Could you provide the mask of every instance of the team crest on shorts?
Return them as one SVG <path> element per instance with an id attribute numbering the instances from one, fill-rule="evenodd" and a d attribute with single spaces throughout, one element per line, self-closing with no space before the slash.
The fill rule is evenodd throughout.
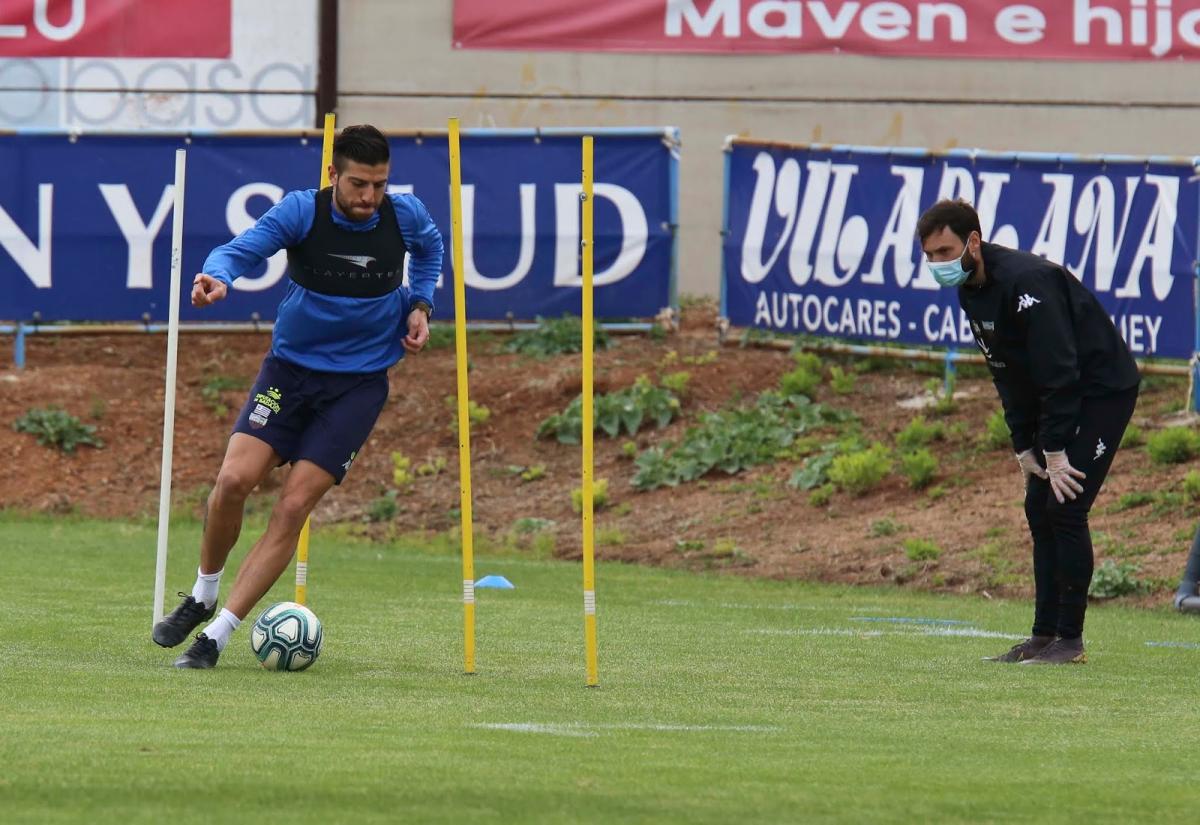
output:
<path id="1" fill-rule="evenodd" d="M 255 409 L 249 414 L 249 422 L 251 427 L 257 429 L 266 425 L 269 416 L 272 410 L 261 404 L 256 404 Z"/>
<path id="2" fill-rule="evenodd" d="M 270 387 L 266 393 L 257 393 L 255 397 L 255 407 L 249 415 L 250 426 L 255 429 L 261 428 L 266 425 L 271 412 L 279 413 L 280 409 L 281 392 L 276 387 Z"/>

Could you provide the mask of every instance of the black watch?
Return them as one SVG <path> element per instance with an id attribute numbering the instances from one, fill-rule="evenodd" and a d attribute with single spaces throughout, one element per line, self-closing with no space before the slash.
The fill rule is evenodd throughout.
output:
<path id="1" fill-rule="evenodd" d="M 432 315 L 432 307 L 428 302 L 418 299 L 412 303 L 410 310 L 411 311 L 419 310 L 425 313 L 428 319 L 430 319 Z"/>

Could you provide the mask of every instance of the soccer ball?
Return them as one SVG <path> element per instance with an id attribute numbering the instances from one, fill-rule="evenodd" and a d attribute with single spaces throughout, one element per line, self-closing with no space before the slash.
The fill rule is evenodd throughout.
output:
<path id="1" fill-rule="evenodd" d="M 252 650 L 264 668 L 279 671 L 298 671 L 306 669 L 315 661 L 321 650 L 323 635 L 321 622 L 311 610 L 295 602 L 281 602 L 268 608 L 255 620 L 250 637 Z"/>

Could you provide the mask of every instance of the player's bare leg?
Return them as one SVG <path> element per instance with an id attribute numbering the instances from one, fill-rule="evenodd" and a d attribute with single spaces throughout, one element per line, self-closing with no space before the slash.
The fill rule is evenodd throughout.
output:
<path id="1" fill-rule="evenodd" d="M 234 433 L 230 439 L 224 459 L 206 506 L 200 564 L 191 594 L 180 593 L 183 599 L 179 606 L 156 625 L 151 632 L 153 641 L 163 647 L 174 647 L 189 637 L 196 628 L 215 615 L 220 578 L 227 558 L 240 535 L 246 499 L 253 490 L 280 461 L 280 457 L 271 446 L 256 438 L 242 433 Z"/>
<path id="2" fill-rule="evenodd" d="M 226 607 L 240 619 L 244 618 L 284 571 L 293 557 L 303 524 L 319 500 L 334 484 L 334 477 L 312 462 L 301 460 L 296 463 L 272 512 L 267 529 L 241 565 Z"/>

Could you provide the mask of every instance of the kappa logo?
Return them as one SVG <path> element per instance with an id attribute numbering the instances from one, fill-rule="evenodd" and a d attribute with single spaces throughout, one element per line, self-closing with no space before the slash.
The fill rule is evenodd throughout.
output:
<path id="1" fill-rule="evenodd" d="M 1018 297 L 1017 312 L 1019 313 L 1031 307 L 1036 304 L 1041 303 L 1040 299 L 1035 298 L 1027 293 Z"/>
<path id="2" fill-rule="evenodd" d="M 1107 449 L 1105 444 L 1102 439 L 1098 439 L 1094 460 L 1097 460 L 1106 453 Z"/>
<path id="3" fill-rule="evenodd" d="M 361 268 L 366 269 L 372 263 L 377 261 L 376 257 L 330 253 L 327 253 L 332 257 L 347 261 Z"/>
<path id="4" fill-rule="evenodd" d="M 356 456 L 356 451 L 353 451 L 350 455 L 349 459 L 342 465 L 345 472 L 348 472 Z"/>

